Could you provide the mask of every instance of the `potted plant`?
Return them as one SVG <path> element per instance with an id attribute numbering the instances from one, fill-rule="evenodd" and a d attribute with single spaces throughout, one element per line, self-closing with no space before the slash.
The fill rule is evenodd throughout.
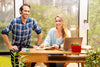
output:
<path id="1" fill-rule="evenodd" d="M 85 63 L 85 67 L 100 67 L 100 50 L 98 51 L 99 50 L 93 51 L 95 50 L 91 51 L 87 51 L 87 58 L 86 59 L 87 63 Z"/>
<path id="2" fill-rule="evenodd" d="M 81 52 L 81 45 L 78 43 L 75 42 L 71 44 L 72 52 Z"/>

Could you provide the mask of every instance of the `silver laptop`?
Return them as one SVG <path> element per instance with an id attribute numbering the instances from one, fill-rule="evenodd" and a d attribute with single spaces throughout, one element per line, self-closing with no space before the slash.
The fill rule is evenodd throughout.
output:
<path id="1" fill-rule="evenodd" d="M 82 37 L 78 37 L 76 38 L 66 38 L 64 42 L 64 47 L 62 48 L 66 51 L 71 51 L 71 44 L 74 43 L 79 43 L 81 46 L 83 38 Z"/>

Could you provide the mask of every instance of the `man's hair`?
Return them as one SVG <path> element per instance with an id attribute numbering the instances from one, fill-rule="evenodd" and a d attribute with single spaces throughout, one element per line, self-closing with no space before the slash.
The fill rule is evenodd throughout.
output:
<path id="1" fill-rule="evenodd" d="M 27 4 L 23 4 L 20 8 L 19 10 L 22 12 L 23 8 L 23 6 L 28 6 L 31 10 L 31 6 Z"/>

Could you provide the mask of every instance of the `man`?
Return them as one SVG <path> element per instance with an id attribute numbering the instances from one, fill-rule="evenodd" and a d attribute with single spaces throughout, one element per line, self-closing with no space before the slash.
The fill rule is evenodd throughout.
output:
<path id="1" fill-rule="evenodd" d="M 18 65 L 18 54 L 17 57 L 16 55 L 17 59 L 13 59 L 15 58 L 12 56 L 14 53 L 14 52 L 18 52 L 17 53 L 22 50 L 20 49 L 22 48 L 32 48 L 37 46 L 30 46 L 31 33 L 33 29 L 38 35 L 38 39 L 37 44 L 38 45 L 41 43 L 42 37 L 41 29 L 38 25 L 36 21 L 32 18 L 29 17 L 31 7 L 29 7 L 31 6 L 27 4 L 23 4 L 20 8 L 19 10 L 21 15 L 21 17 L 16 18 L 12 20 L 10 24 L 4 29 L 2 31 L 2 36 L 9 49 L 11 53 L 11 56 L 12 66 L 15 67 L 20 67 Z M 12 34 L 12 46 L 11 43 L 9 41 L 8 36 L 7 36 L 11 30 Z M 17 63 L 15 66 L 14 63 Z M 15 60 L 16 62 L 13 61 Z"/>

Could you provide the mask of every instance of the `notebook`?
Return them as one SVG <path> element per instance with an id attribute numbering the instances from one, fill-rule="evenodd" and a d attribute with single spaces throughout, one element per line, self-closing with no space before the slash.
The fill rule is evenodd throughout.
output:
<path id="1" fill-rule="evenodd" d="M 79 37 L 75 38 L 67 38 L 65 39 L 63 49 L 66 51 L 71 51 L 71 44 L 74 43 L 79 43 L 81 45 L 83 38 L 82 37 Z"/>

